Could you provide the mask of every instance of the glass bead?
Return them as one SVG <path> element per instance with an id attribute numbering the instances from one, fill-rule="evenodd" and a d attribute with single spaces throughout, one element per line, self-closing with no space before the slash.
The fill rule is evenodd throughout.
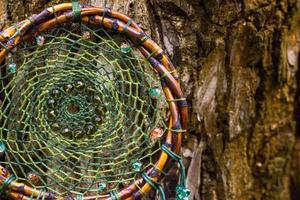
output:
<path id="1" fill-rule="evenodd" d="M 17 67 L 16 63 L 10 63 L 8 67 L 9 67 L 9 71 L 13 74 L 15 74 L 17 71 Z"/>
<path id="2" fill-rule="evenodd" d="M 104 192 L 107 188 L 107 187 L 106 183 L 101 183 L 98 185 L 98 189 L 100 193 Z"/>
<path id="3" fill-rule="evenodd" d="M 157 99 L 161 96 L 161 92 L 160 88 L 156 87 L 154 87 L 150 89 L 149 92 L 151 98 L 153 99 Z"/>
<path id="4" fill-rule="evenodd" d="M 34 184 L 37 184 L 39 181 L 39 176 L 32 172 L 28 174 L 28 180 Z"/>
<path id="5" fill-rule="evenodd" d="M 181 185 L 178 185 L 176 188 L 176 198 L 177 196 L 176 200 L 187 200 L 189 196 L 191 191 L 187 188 Z"/>
<path id="6" fill-rule="evenodd" d="M 0 142 L 0 157 L 2 157 L 6 151 L 6 145 L 2 142 Z"/>
<path id="7" fill-rule="evenodd" d="M 40 46 L 42 46 L 45 42 L 45 38 L 42 36 L 38 36 L 36 39 L 36 43 Z"/>
<path id="8" fill-rule="evenodd" d="M 132 48 L 128 47 L 124 48 L 121 48 L 121 52 L 125 54 L 127 54 L 131 52 Z"/>
<path id="9" fill-rule="evenodd" d="M 77 81 L 76 84 L 76 86 L 74 87 L 81 89 L 84 85 L 85 84 L 81 81 Z"/>
<path id="10" fill-rule="evenodd" d="M 139 172 L 141 171 L 142 163 L 138 162 L 136 162 L 132 164 L 134 171 Z"/>

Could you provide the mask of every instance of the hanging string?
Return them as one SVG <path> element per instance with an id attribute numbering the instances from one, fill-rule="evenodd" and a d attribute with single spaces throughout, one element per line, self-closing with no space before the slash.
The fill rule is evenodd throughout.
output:
<path id="1" fill-rule="evenodd" d="M 80 10 L 79 0 L 72 0 L 72 9 L 74 20 L 74 21 L 79 22 L 81 21 L 81 15 L 80 11 L 81 9 Z"/>
<path id="2" fill-rule="evenodd" d="M 156 190 L 158 190 L 160 194 L 160 199 L 162 200 L 166 200 L 165 194 L 163 189 L 160 183 L 152 181 L 152 180 L 147 174 L 143 173 L 141 175 L 144 180 L 153 188 Z"/>
<path id="3" fill-rule="evenodd" d="M 114 190 L 110 192 L 110 194 L 111 200 L 119 200 L 120 199 L 118 195 L 118 192 Z"/>
<path id="4" fill-rule="evenodd" d="M 186 177 L 184 163 L 183 165 L 182 158 L 170 150 L 169 149 L 166 145 L 162 145 L 161 149 L 166 153 L 173 159 L 178 162 L 180 170 L 179 184 L 178 185 L 176 188 L 176 200 L 187 200 L 189 195 L 190 195 L 190 190 L 186 187 L 186 183 L 185 181 Z"/>
<path id="5" fill-rule="evenodd" d="M 102 16 L 102 20 L 100 25 L 103 26 L 104 20 L 105 16 L 106 17 L 108 10 L 107 6 L 106 8 L 107 0 L 104 0 L 104 2 L 103 6 L 104 10 Z"/>
<path id="6" fill-rule="evenodd" d="M 104 4 L 103 8 L 106 8 L 107 4 L 107 0 L 104 0 Z"/>

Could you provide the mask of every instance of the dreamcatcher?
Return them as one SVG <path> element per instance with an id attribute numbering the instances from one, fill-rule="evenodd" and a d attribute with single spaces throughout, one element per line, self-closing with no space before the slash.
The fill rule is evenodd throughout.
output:
<path id="1" fill-rule="evenodd" d="M 1 198 L 14 199 L 41 199 L 45 200 L 60 199 L 77 200 L 108 199 L 139 199 L 153 188 L 159 191 L 161 200 L 165 197 L 160 181 L 171 164 L 178 163 L 180 171 L 179 181 L 176 192 L 177 199 L 187 199 L 189 192 L 185 184 L 185 171 L 181 158 L 177 155 L 181 150 L 182 134 L 186 132 L 187 104 L 178 82 L 178 74 L 162 49 L 145 34 L 132 19 L 118 12 L 88 5 L 79 5 L 77 1 L 51 7 L 3 31 L 0 35 L 1 50 L 0 55 L 0 96 L 0 119 L 1 123 L 0 134 L 0 188 Z"/>

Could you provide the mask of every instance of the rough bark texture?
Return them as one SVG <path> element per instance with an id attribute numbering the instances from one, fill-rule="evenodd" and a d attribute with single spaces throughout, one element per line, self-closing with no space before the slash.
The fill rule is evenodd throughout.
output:
<path id="1" fill-rule="evenodd" d="M 300 39 L 300 0 L 247 0 L 241 1 L 191 0 L 86 0 L 80 3 L 91 3 L 98 6 L 105 6 L 124 12 L 137 21 L 146 32 L 164 48 L 181 73 L 182 84 L 190 105 L 189 132 L 185 139 L 183 153 L 188 170 L 188 183 L 192 191 L 191 199 L 199 200 L 244 199 L 299 199 L 300 177 L 299 173 L 300 161 L 300 97 L 299 93 L 300 79 L 299 63 Z M 40 11 L 44 8 L 63 1 L 35 0 L 0 0 L 0 20 L 2 28 L 24 18 Z M 169 200 L 174 190 L 173 176 L 169 175 L 165 180 L 168 190 Z"/>

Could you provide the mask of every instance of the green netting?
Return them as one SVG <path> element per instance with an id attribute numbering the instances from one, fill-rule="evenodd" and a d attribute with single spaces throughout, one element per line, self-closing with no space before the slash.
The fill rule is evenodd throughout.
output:
<path id="1" fill-rule="evenodd" d="M 146 60 L 120 35 L 100 29 L 92 29 L 82 25 L 69 24 L 43 33 L 34 40 L 27 41 L 19 45 L 16 53 L 12 52 L 0 69 L 1 77 L 0 85 L 1 91 L 0 120 L 2 125 L 0 129 L 1 142 L 5 144 L 7 149 L 5 156 L 0 163 L 8 168 L 16 177 L 18 181 L 23 182 L 36 189 L 60 195 L 90 195 L 118 191 L 134 181 L 139 171 L 146 171 L 154 165 L 161 147 L 159 137 L 168 130 L 164 122 L 167 117 L 166 108 L 167 103 L 162 92 L 158 75 L 153 71 Z"/>

